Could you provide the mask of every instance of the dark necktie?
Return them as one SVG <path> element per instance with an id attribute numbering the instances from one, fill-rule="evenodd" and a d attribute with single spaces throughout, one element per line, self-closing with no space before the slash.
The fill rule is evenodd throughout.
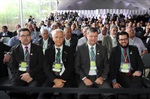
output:
<path id="1" fill-rule="evenodd" d="M 57 51 L 56 58 L 56 62 L 60 63 L 60 48 L 56 48 L 58 52 Z"/>
<path id="2" fill-rule="evenodd" d="M 30 56 L 27 45 L 25 48 L 25 61 L 27 62 L 28 68 L 27 66 L 27 71 L 29 71 L 29 66 Z"/>
<path id="3" fill-rule="evenodd" d="M 129 63 L 129 60 L 127 55 L 126 48 L 124 48 L 124 53 L 125 63 Z M 132 75 L 131 74 L 131 70 L 130 68 L 129 73 L 125 74 L 128 76 Z"/>
<path id="4" fill-rule="evenodd" d="M 57 49 L 56 60 L 57 63 L 60 63 L 60 48 L 55 48 Z M 58 76 L 59 76 L 59 73 L 61 72 L 55 72 L 55 75 Z"/>
<path id="5" fill-rule="evenodd" d="M 95 61 L 95 58 L 94 47 L 89 48 L 91 49 L 91 53 L 90 51 L 91 57 L 91 61 Z"/>

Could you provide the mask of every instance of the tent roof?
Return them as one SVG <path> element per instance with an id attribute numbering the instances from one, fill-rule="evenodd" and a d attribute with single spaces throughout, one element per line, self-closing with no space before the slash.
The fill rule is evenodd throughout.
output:
<path id="1" fill-rule="evenodd" d="M 137 10 L 135 9 L 140 10 L 138 9 L 144 10 L 148 10 L 150 7 L 150 0 L 58 0 L 59 2 L 58 6 L 58 10 L 88 10 L 103 9 L 130 9 Z"/>

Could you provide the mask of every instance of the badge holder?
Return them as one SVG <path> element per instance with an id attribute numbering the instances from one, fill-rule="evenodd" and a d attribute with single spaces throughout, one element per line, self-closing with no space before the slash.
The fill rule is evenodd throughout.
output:
<path id="1" fill-rule="evenodd" d="M 21 61 L 19 65 L 19 71 L 26 72 L 28 65 L 27 61 Z"/>
<path id="2" fill-rule="evenodd" d="M 60 63 L 54 62 L 53 65 L 52 71 L 59 73 L 61 72 L 62 68 L 62 64 Z"/>
<path id="3" fill-rule="evenodd" d="M 97 69 L 96 64 L 96 62 L 94 61 L 90 61 L 90 69 L 89 74 L 93 75 L 97 75 L 95 73 Z"/>
<path id="4" fill-rule="evenodd" d="M 130 63 L 122 63 L 121 66 L 121 72 L 124 73 L 129 73 L 130 69 Z"/>

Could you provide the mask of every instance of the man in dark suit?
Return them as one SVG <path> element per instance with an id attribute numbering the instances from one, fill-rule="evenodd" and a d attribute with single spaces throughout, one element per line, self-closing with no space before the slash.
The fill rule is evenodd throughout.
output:
<path id="1" fill-rule="evenodd" d="M 6 45 L 2 43 L 4 42 L 0 42 L 0 78 L 3 77 L 4 77 L 8 76 L 7 65 L 3 59 L 4 59 L 4 55 L 6 51 L 7 53 L 9 51 L 11 47 L 10 47 Z"/>
<path id="2" fill-rule="evenodd" d="M 74 54 L 72 49 L 71 48 L 64 45 L 63 46 L 64 37 L 64 33 L 61 29 L 57 29 L 52 32 L 52 38 L 54 42 L 54 46 L 52 46 L 45 51 L 44 72 L 45 71 L 47 78 L 47 79 L 44 85 L 48 87 L 58 88 L 69 87 L 73 87 L 74 78 L 72 74 L 74 67 Z M 41 96 L 40 94 L 39 99 L 50 99 L 51 95 L 50 93 L 41 93 Z M 68 94 L 61 94 L 61 99 L 71 99 L 73 98 L 72 95 Z"/>
<path id="3" fill-rule="evenodd" d="M 19 30 L 19 39 L 21 42 L 21 44 L 16 46 L 11 49 L 11 54 L 10 67 L 12 75 L 11 81 L 11 85 L 14 86 L 28 86 L 32 87 L 37 86 L 41 86 L 43 80 L 44 80 L 43 63 L 43 57 L 42 48 L 36 45 L 31 43 L 31 35 L 30 31 L 26 28 L 23 28 Z M 28 96 L 29 99 L 33 98 L 34 99 L 38 96 L 36 95 L 38 94 L 32 93 Z M 19 93 L 15 94 L 15 96 L 19 96 L 14 98 L 17 99 L 23 99 L 23 98 L 27 99 L 28 98 L 23 96 L 19 97 L 20 95 Z M 23 95 L 25 94 L 23 93 L 22 93 Z"/>
<path id="4" fill-rule="evenodd" d="M 98 44 L 97 43 L 98 36 L 98 32 L 96 28 L 89 28 L 87 32 L 87 43 L 84 44 L 80 46 L 78 46 L 76 55 L 75 60 L 75 65 L 76 73 L 79 75 L 80 79 L 79 83 L 79 87 L 84 88 L 90 87 L 105 88 L 111 88 L 111 87 L 106 80 L 108 75 L 109 69 L 108 57 L 107 50 L 105 47 Z M 87 95 L 79 94 L 79 99 L 86 99 L 85 96 Z M 103 94 L 105 99 L 109 98 L 108 97 L 108 95 L 104 94 Z"/>
<path id="5" fill-rule="evenodd" d="M 127 88 L 142 88 L 142 74 L 143 68 L 144 66 L 141 58 L 138 51 L 137 47 L 131 46 L 129 44 L 129 37 L 128 33 L 124 32 L 122 32 L 117 35 L 117 40 L 119 45 L 112 49 L 112 52 L 110 58 L 110 75 L 112 82 L 113 88 L 118 88 L 122 87 Z M 133 95 L 130 95 L 130 99 L 137 98 Z"/>
<path id="6" fill-rule="evenodd" d="M 2 32 L 0 34 L 0 38 L 3 37 L 10 37 L 11 38 L 13 36 L 12 32 L 8 31 L 8 27 L 6 26 L 2 26 Z"/>
<path id="7" fill-rule="evenodd" d="M 54 42 L 53 41 L 49 36 L 48 31 L 47 29 L 43 29 L 41 34 L 42 36 L 42 38 L 38 41 L 38 45 L 42 46 L 43 50 L 43 54 L 45 54 L 45 50 L 51 46 L 53 46 Z"/>
<path id="8" fill-rule="evenodd" d="M 64 41 L 64 45 L 69 46 L 74 50 L 75 53 L 76 49 L 78 39 L 74 38 L 73 38 L 71 34 L 73 34 L 71 32 L 71 28 L 69 27 L 65 27 L 64 30 L 65 40 Z"/>

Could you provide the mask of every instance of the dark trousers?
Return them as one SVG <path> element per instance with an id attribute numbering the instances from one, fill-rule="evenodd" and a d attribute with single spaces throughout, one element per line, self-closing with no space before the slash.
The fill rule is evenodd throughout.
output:
<path id="1" fill-rule="evenodd" d="M 54 93 L 49 93 L 41 92 L 38 97 L 38 99 L 53 99 L 55 97 L 59 97 L 59 99 L 74 99 L 75 95 L 74 94 L 62 93 L 56 93 L 58 92 Z M 43 84 L 43 87 L 48 87 L 52 88 L 54 84 L 54 83 L 47 81 Z M 66 82 L 64 86 L 65 87 L 73 87 L 73 83 L 71 82 Z"/>
<path id="2" fill-rule="evenodd" d="M 8 95 L 12 98 L 10 99 L 36 99 L 38 97 L 38 93 L 32 92 L 14 92 L 10 91 L 9 93 L 8 91 Z M 11 84 L 9 85 L 14 86 L 20 86 L 33 87 L 37 87 L 41 86 L 43 82 L 35 80 L 34 80 L 29 83 L 26 82 L 21 80 L 20 78 L 14 77 L 13 79 L 12 77 Z"/>
<path id="3" fill-rule="evenodd" d="M 98 78 L 95 76 L 88 76 L 88 77 L 93 83 L 93 85 L 91 86 L 86 86 L 82 80 L 79 84 L 79 88 L 112 88 L 110 84 L 109 84 L 107 80 L 103 82 L 104 83 L 100 85 L 93 82 Z M 78 99 L 84 99 L 88 98 L 88 95 L 90 94 L 80 93 L 78 95 Z M 114 95 L 113 93 L 103 93 L 100 95 L 104 98 L 102 99 L 109 99 L 106 97 L 110 97 Z M 113 98 L 108 98 L 111 99 Z"/>
<path id="4" fill-rule="evenodd" d="M 133 70 L 130 76 L 129 76 L 124 73 L 122 73 L 120 72 L 117 77 L 118 84 L 119 82 L 120 84 L 123 88 L 142 88 L 143 87 L 143 83 L 142 78 L 141 76 L 134 76 L 136 77 L 132 76 L 132 75 L 134 71 Z M 138 95 L 139 94 L 128 94 L 127 97 L 128 95 L 128 99 L 137 99 Z"/>

